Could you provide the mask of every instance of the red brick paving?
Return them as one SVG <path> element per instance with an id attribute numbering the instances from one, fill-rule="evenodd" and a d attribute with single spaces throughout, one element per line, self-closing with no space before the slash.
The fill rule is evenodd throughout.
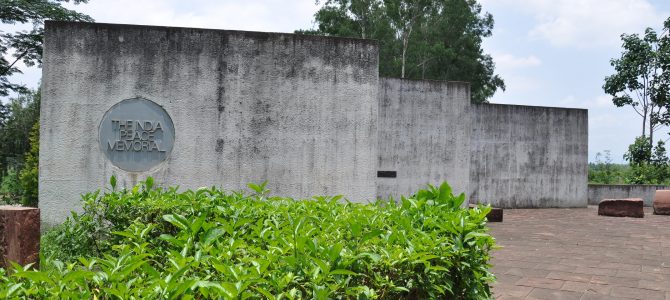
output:
<path id="1" fill-rule="evenodd" d="M 501 249 L 494 251 L 492 260 L 493 272 L 499 280 L 493 287 L 494 294 L 497 299 L 639 299 L 649 300 L 653 299 L 670 300 L 670 216 L 653 215 L 651 208 L 645 208 L 644 219 L 598 216 L 596 206 L 578 209 L 506 209 L 503 223 L 489 223 L 492 233 Z"/>

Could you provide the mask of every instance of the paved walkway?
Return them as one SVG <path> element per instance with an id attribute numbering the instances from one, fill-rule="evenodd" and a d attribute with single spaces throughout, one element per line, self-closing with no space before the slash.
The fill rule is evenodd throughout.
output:
<path id="1" fill-rule="evenodd" d="M 657 299 L 670 300 L 670 216 L 656 216 L 646 207 L 644 219 L 607 217 L 597 216 L 597 206 L 583 209 L 531 209 L 504 210 L 504 223 L 490 223 L 493 235 L 502 248 L 494 252 L 492 261 L 494 274 L 499 278 L 494 287 L 494 294 L 497 299 L 639 299 L 650 300 Z"/>

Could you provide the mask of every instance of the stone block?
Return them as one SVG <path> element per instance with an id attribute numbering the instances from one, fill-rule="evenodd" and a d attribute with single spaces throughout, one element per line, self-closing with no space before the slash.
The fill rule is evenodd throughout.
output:
<path id="1" fill-rule="evenodd" d="M 502 222 L 503 220 L 503 209 L 501 208 L 497 208 L 493 207 L 489 213 L 487 214 L 487 218 L 488 222 Z M 477 206 L 476 204 L 469 204 L 469 208 L 473 208 Z"/>
<path id="2" fill-rule="evenodd" d="M 502 222 L 503 220 L 503 209 L 501 208 L 492 208 L 492 209 L 488 214 L 487 216 L 488 222 Z"/>
<path id="3" fill-rule="evenodd" d="M 11 262 L 15 262 L 21 265 L 25 265 L 30 263 L 34 263 L 36 268 L 39 261 L 40 237 L 40 210 L 36 208 L 8 206 L 0 206 L 0 267 L 8 268 Z"/>
<path id="4" fill-rule="evenodd" d="M 653 206 L 654 214 L 661 215 L 670 215 L 670 190 L 656 190 L 653 202 Z"/>
<path id="5" fill-rule="evenodd" d="M 643 200 L 639 198 L 629 198 L 627 199 L 604 199 L 599 203 L 598 208 L 598 215 L 606 216 L 621 217 L 629 217 L 642 218 L 644 217 L 643 204 Z"/>

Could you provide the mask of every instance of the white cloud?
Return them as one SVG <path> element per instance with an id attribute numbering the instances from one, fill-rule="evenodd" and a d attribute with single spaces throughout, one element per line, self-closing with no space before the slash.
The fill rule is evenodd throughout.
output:
<path id="1" fill-rule="evenodd" d="M 187 27 L 282 32 L 292 32 L 297 29 L 304 29 L 312 27 L 313 16 L 318 7 L 314 0 L 294 0 L 290 1 L 274 0 L 258 0 L 236 1 L 201 0 L 186 1 L 176 0 L 95 0 L 85 4 L 75 6 L 70 4 L 69 7 L 90 15 L 98 22 Z"/>
<path id="2" fill-rule="evenodd" d="M 564 99 L 559 100 L 559 103 L 561 106 L 565 106 L 574 105 L 578 102 L 575 96 L 573 95 L 569 95 L 563 98 Z"/>
<path id="3" fill-rule="evenodd" d="M 607 111 L 618 109 L 612 102 L 610 96 L 606 95 L 601 95 L 594 97 L 586 99 L 580 98 L 573 95 L 568 95 L 559 101 L 560 106 L 577 107 L 586 108 L 590 110 Z"/>
<path id="4" fill-rule="evenodd" d="M 526 57 L 518 57 L 511 54 L 492 54 L 497 69 L 511 69 L 527 67 L 532 67 L 541 65 L 541 60 L 535 56 L 531 55 Z"/>
<path id="5" fill-rule="evenodd" d="M 660 28 L 666 16 L 655 8 L 648 0 L 494 0 L 484 1 L 485 5 L 509 5 L 514 6 L 532 16 L 536 22 L 528 33 L 529 37 L 548 41 L 551 45 L 560 46 L 592 47 L 621 45 L 619 36 L 623 33 L 642 33 L 646 27 Z"/>
<path id="6" fill-rule="evenodd" d="M 519 98 L 515 97 L 519 93 L 530 93 L 539 91 L 544 84 L 542 81 L 537 78 L 524 74 L 524 69 L 540 66 L 542 62 L 539 58 L 533 55 L 522 57 L 507 53 L 497 53 L 493 52 L 492 56 L 496 66 L 495 72 L 504 78 L 507 89 L 505 92 L 501 91 L 497 92 L 495 97 L 491 101 L 498 103 L 530 104 L 528 103 L 519 103 Z"/>
<path id="7" fill-rule="evenodd" d="M 608 95 L 601 95 L 597 97 L 592 101 L 592 106 L 595 107 L 614 107 L 614 105 L 612 101 L 612 97 Z"/>

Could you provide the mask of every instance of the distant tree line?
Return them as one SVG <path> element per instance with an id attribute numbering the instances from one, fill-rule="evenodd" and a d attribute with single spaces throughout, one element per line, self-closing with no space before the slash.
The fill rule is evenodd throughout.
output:
<path id="1" fill-rule="evenodd" d="M 637 138 L 634 144 L 630 145 L 628 151 L 624 154 L 624 158 L 628 161 L 628 164 L 614 164 L 609 150 L 596 153 L 595 162 L 589 163 L 588 179 L 589 183 L 602 184 L 653 184 L 670 185 L 670 160 L 667 156 L 665 145 L 661 140 L 650 152 L 647 138 Z"/>

